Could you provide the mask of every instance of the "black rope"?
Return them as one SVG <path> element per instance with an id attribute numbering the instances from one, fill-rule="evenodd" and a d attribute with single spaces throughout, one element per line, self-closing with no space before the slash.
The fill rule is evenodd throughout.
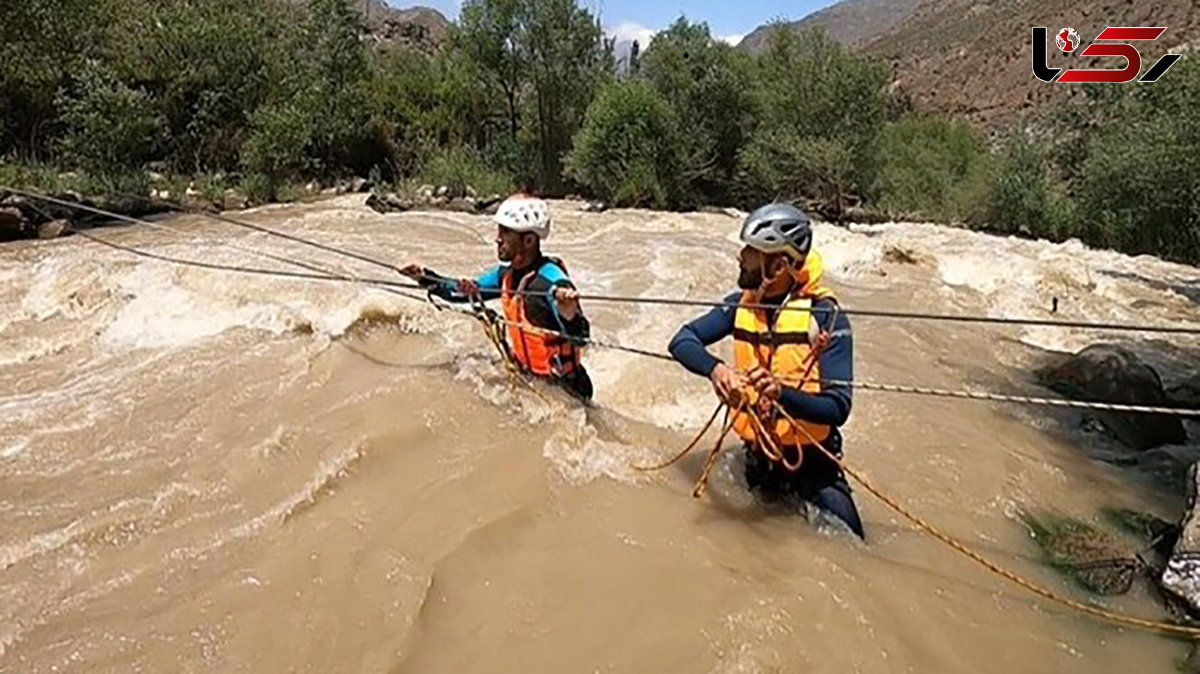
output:
<path id="1" fill-rule="evenodd" d="M 315 241 L 270 228 L 220 214 L 194 209 L 189 209 L 180 204 L 159 199 L 151 199 L 143 197 L 135 197 L 151 203 L 159 204 L 170 208 L 178 212 L 187 213 L 266 234 L 364 262 L 399 273 L 400 268 L 391 263 L 347 249 Z"/>
<path id="2" fill-rule="evenodd" d="M 820 307 L 800 308 L 748 303 L 739 305 L 744 308 L 766 310 L 809 311 L 815 313 L 831 313 L 836 310 L 847 315 L 887 319 L 1050 327 L 1165 334 L 1200 335 L 1200 327 L 1136 325 L 1121 323 L 1104 323 L 1025 318 L 1000 318 L 970 315 L 956 315 L 880 310 Z M 206 213 L 196 214 L 245 227 L 379 266 L 398 272 L 399 268 L 387 262 L 357 253 L 232 218 Z M 580 294 L 580 300 L 629 304 L 715 308 L 726 308 L 727 304 L 720 302 L 666 298 Z M 0 187 L 4 191 L 90 212 L 133 224 L 152 224 L 140 219 L 121 215 L 85 205 L 12 188 Z M 425 289 L 421 286 L 387 281 L 383 279 L 366 279 L 370 284 L 412 289 Z M 513 293 L 527 296 L 541 295 L 533 291 L 512 290 Z M 427 281 L 442 280 L 424 276 Z M 338 276 L 337 280 L 353 280 Z"/>

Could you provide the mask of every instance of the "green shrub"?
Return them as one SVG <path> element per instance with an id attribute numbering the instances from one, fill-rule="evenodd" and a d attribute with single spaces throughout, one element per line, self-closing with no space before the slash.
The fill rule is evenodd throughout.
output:
<path id="1" fill-rule="evenodd" d="M 1185 58 L 1157 83 L 1140 88 L 1087 148 L 1074 189 L 1084 223 L 1084 239 L 1093 245 L 1113 247 L 1132 254 L 1150 254 L 1187 262 L 1200 262 L 1200 63 Z"/>
<path id="2" fill-rule="evenodd" d="M 610 85 L 603 89 L 588 110 L 583 126 L 575 138 L 574 147 L 566 162 L 571 176 L 598 196 L 616 205 L 662 207 L 672 202 L 677 184 L 679 128 L 672 111 L 660 94 L 644 81 L 631 80 Z"/>
<path id="3" fill-rule="evenodd" d="M 513 182 L 509 176 L 491 168 L 473 151 L 462 148 L 451 148 L 435 154 L 420 173 L 420 181 L 435 187 L 448 187 L 451 196 L 464 196 L 467 192 L 467 188 L 471 186 L 480 196 L 495 195 L 505 196 L 514 190 Z"/>
<path id="4" fill-rule="evenodd" d="M 880 170 L 876 191 L 880 207 L 895 215 L 904 215 L 945 222 L 965 220 L 986 193 L 991 175 L 991 160 L 984 136 L 966 123 L 942 117 L 907 116 L 884 128 L 880 148 Z"/>
<path id="5" fill-rule="evenodd" d="M 1043 151 L 1022 135 L 1010 141 L 999 160 L 980 208 L 971 214 L 970 222 L 973 227 L 1001 233 L 1052 238 L 1060 238 L 1066 231 L 1068 224 L 1056 219 L 1068 212 L 1058 202 L 1063 198 L 1053 190 L 1049 179 L 1047 163 Z"/>
<path id="6" fill-rule="evenodd" d="M 85 70 L 74 87 L 59 96 L 58 106 L 62 111 L 64 131 L 58 146 L 62 158 L 71 165 L 96 174 L 138 171 L 153 154 L 162 128 L 162 120 L 154 114 L 149 96 L 143 90 L 131 88 L 120 82 L 109 72 L 99 67 L 93 67 Z"/>
<path id="7" fill-rule="evenodd" d="M 792 166 L 806 169 L 786 171 L 783 181 L 791 187 L 807 171 L 814 171 L 806 179 L 825 183 L 814 191 L 852 192 L 866 197 L 877 181 L 879 133 L 895 107 L 886 89 L 888 74 L 879 63 L 850 52 L 819 28 L 798 34 L 779 26 L 772 34 L 767 50 L 758 58 L 753 107 L 760 111 L 758 126 L 741 158 L 754 163 L 770 152 L 781 153 Z M 765 166 L 742 166 L 742 192 L 753 194 L 760 187 L 746 181 L 746 177 L 760 172 Z"/>
<path id="8" fill-rule="evenodd" d="M 242 163 L 249 173 L 264 179 L 268 198 L 274 198 L 274 189 L 288 179 L 298 177 L 301 172 L 313 165 L 306 152 L 312 142 L 314 119 L 298 106 L 288 103 L 278 105 L 269 105 L 259 109 L 253 117 L 251 134 L 243 150 Z"/>
<path id="9" fill-rule="evenodd" d="M 749 203 L 759 203 L 778 200 L 793 200 L 803 197 L 818 199 L 838 205 L 852 183 L 853 161 L 852 149 L 840 140 L 820 137 L 805 137 L 791 129 L 778 129 L 757 133 L 741 155 L 739 178 L 743 200 Z"/>

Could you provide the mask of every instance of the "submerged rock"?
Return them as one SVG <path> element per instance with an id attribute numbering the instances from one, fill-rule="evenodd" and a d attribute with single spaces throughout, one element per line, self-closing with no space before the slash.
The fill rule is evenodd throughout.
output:
<path id="1" fill-rule="evenodd" d="M 1139 569 L 1135 551 L 1108 532 L 1082 521 L 1050 515 L 1038 517 L 1026 514 L 1023 518 L 1035 541 L 1042 549 L 1049 564 L 1070 576 L 1091 592 L 1101 595 L 1116 595 L 1128 592 Z"/>
<path id="2" fill-rule="evenodd" d="M 413 201 L 400 196 L 394 193 L 378 194 L 380 193 L 373 193 L 367 198 L 366 205 L 377 212 L 385 214 L 390 213 L 405 212 L 413 209 L 416 205 Z"/>
<path id="3" fill-rule="evenodd" d="M 1055 391 L 1074 399 L 1155 406 L 1172 406 L 1166 396 L 1161 379 L 1154 369 L 1140 360 L 1136 354 L 1119 346 L 1102 344 L 1090 346 L 1057 364 L 1040 370 L 1036 374 L 1040 383 Z M 1143 451 L 1164 445 L 1184 443 L 1188 438 L 1182 422 L 1178 417 L 1163 415 L 1098 412 L 1097 416 L 1106 429 L 1126 446 L 1139 451 Z"/>

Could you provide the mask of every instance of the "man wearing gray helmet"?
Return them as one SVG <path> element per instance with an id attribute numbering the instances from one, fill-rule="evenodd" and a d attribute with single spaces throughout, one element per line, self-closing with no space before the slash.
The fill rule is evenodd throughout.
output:
<path id="1" fill-rule="evenodd" d="M 791 205 L 777 203 L 761 207 L 746 218 L 742 230 L 738 292 L 729 295 L 721 306 L 681 327 L 669 346 L 673 357 L 691 372 L 710 378 L 717 394 L 736 410 L 743 402 L 754 405 L 764 423 L 761 428 L 746 414 L 736 414 L 733 427 L 746 445 L 746 477 L 749 487 L 767 498 L 796 497 L 843 521 L 857 536 L 864 537 L 861 520 L 842 471 L 814 443 L 840 456 L 842 440 L 839 428 L 847 421 L 851 407 L 851 388 L 844 384 L 825 384 L 829 379 L 844 383 L 853 380 L 852 339 L 848 318 L 837 310 L 837 299 L 821 284 L 822 260 L 812 248 L 812 230 L 808 215 Z M 733 335 L 735 363 L 731 366 L 711 355 L 705 347 Z M 765 450 L 757 435 L 767 429 L 780 455 Z M 772 403 L 777 402 L 798 424 L 779 414 Z"/>

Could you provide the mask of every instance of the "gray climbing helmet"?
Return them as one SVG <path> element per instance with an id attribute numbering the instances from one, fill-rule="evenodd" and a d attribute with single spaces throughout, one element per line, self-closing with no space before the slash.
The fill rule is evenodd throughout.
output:
<path id="1" fill-rule="evenodd" d="M 802 211 L 791 204 L 781 203 L 773 203 L 761 207 L 748 215 L 744 222 L 740 237 L 742 242 L 764 253 L 788 253 L 797 259 L 803 260 L 809 253 L 812 243 L 812 230 L 809 217 Z"/>

